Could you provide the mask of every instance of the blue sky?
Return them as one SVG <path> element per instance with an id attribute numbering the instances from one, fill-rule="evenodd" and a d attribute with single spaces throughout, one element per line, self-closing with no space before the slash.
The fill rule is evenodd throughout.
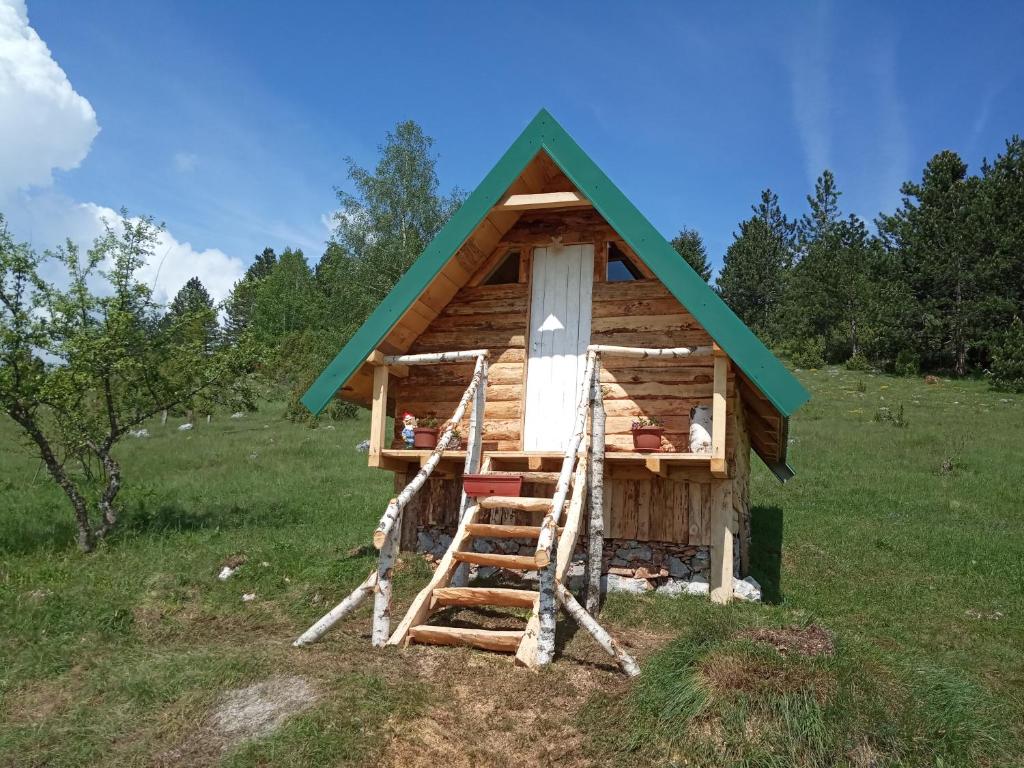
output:
<path id="1" fill-rule="evenodd" d="M 344 156 L 372 165 L 384 132 L 401 119 L 415 118 L 436 141 L 442 186 L 471 190 L 540 107 L 545 106 L 663 233 L 669 236 L 685 224 L 701 231 L 717 266 L 737 225 L 766 185 L 777 190 L 788 213 L 802 213 L 815 176 L 826 166 L 837 174 L 844 208 L 870 219 L 899 203 L 898 186 L 940 149 L 955 149 L 977 170 L 982 157 L 997 154 L 1007 136 L 1024 130 L 1024 4 L 923 3 L 411 3 L 129 2 L 28 0 L 27 18 L 78 95 L 89 102 L 99 129 L 77 167 L 54 170 L 49 196 L 156 215 L 183 250 L 180 275 L 214 251 L 235 271 L 265 246 L 301 246 L 315 260 L 328 233 L 323 221 L 335 205 L 333 186 L 346 184 Z M 13 205 L 27 209 L 36 193 L 27 186 Z M 32 217 L 9 215 L 15 227 Z"/>

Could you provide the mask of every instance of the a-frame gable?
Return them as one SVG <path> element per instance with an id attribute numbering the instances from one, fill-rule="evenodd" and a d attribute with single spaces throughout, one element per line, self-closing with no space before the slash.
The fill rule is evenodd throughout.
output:
<path id="1" fill-rule="evenodd" d="M 360 366 L 456 256 L 485 220 L 495 213 L 494 206 L 518 184 L 524 184 L 523 174 L 542 149 L 655 275 L 725 351 L 756 392 L 785 420 L 810 397 L 804 388 L 677 253 L 546 110 L 541 110 L 404 276 L 303 396 L 302 402 L 314 413 L 322 410 L 338 390 L 359 370 Z M 515 220 L 508 217 L 494 228 L 507 229 Z"/>

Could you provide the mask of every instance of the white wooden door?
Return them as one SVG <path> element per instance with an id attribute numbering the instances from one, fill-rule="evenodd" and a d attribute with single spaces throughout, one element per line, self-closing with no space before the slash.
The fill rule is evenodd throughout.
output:
<path id="1" fill-rule="evenodd" d="M 594 250 L 591 244 L 535 248 L 533 253 L 531 309 L 523 443 L 525 451 L 563 451 L 571 435 L 580 385 L 585 367 L 586 351 L 590 341 Z"/>

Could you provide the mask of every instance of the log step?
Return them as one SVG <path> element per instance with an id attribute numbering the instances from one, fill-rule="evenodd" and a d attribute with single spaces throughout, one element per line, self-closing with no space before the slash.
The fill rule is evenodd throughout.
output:
<path id="1" fill-rule="evenodd" d="M 474 523 L 467 526 L 468 533 L 475 537 L 498 538 L 517 538 L 538 539 L 541 530 L 540 526 L 508 525 Z"/>
<path id="2" fill-rule="evenodd" d="M 509 509 L 533 512 L 549 512 L 552 508 L 552 498 L 530 497 L 490 496 L 478 497 L 477 502 L 481 509 Z"/>
<path id="3" fill-rule="evenodd" d="M 478 587 L 456 588 L 435 588 L 432 593 L 434 605 L 439 606 L 494 606 L 532 608 L 538 596 L 537 592 L 522 589 Z"/>
<path id="4" fill-rule="evenodd" d="M 426 625 L 410 627 L 409 636 L 412 641 L 427 644 L 473 647 L 493 651 L 513 653 L 517 650 L 524 634 L 523 630 L 486 630 L 482 629 Z"/>
<path id="5" fill-rule="evenodd" d="M 464 562 L 484 566 L 491 566 L 519 570 L 533 570 L 537 567 L 533 556 L 480 553 L 469 551 L 459 551 L 452 554 L 457 562 Z"/>

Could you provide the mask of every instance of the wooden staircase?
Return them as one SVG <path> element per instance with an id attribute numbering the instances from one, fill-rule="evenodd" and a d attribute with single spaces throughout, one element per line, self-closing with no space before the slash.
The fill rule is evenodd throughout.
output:
<path id="1" fill-rule="evenodd" d="M 539 629 L 539 591 L 501 587 L 451 587 L 451 582 L 460 563 L 494 567 L 522 573 L 540 570 L 536 556 L 476 552 L 471 548 L 475 538 L 500 539 L 517 538 L 537 540 L 542 532 L 541 519 L 553 509 L 553 497 L 526 497 L 486 496 L 477 498 L 470 504 L 448 549 L 439 563 L 430 581 L 417 596 L 387 643 L 402 646 L 414 643 L 472 647 L 498 652 L 515 653 L 517 664 L 534 667 Z M 558 515 L 558 546 L 555 566 L 557 582 L 561 582 L 571 560 L 580 524 L 587 488 L 587 457 L 581 455 L 576 459 L 572 480 L 572 495 L 566 502 L 564 520 Z M 529 609 L 530 613 L 522 629 L 515 630 L 449 626 L 427 623 L 434 612 L 447 607 L 491 607 Z M 514 510 L 538 515 L 537 525 L 506 525 L 477 521 L 484 511 L 493 509 Z M 528 483 L 556 486 L 559 473 L 530 471 L 518 473 Z"/>

